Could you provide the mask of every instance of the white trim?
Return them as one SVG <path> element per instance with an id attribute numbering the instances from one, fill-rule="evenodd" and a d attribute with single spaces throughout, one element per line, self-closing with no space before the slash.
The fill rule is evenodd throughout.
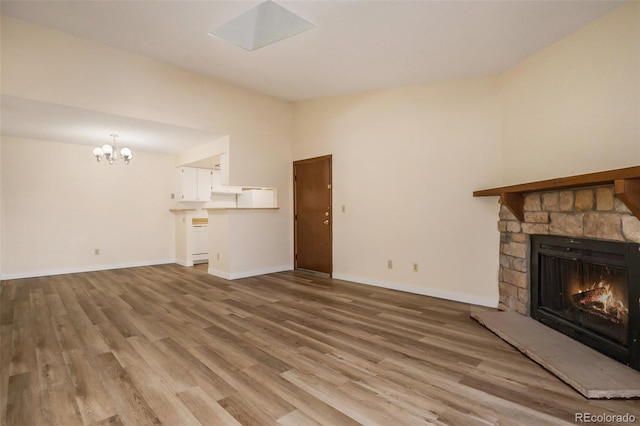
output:
<path id="1" fill-rule="evenodd" d="M 482 297 L 466 294 L 422 287 L 409 284 L 384 281 L 344 274 L 332 274 L 333 278 L 368 285 L 428 296 L 432 297 L 488 307 L 497 308 L 498 304 L 498 298 L 492 298 Z"/>
<path id="2" fill-rule="evenodd" d="M 211 275 L 222 278 L 227 280 L 231 279 L 228 277 L 230 277 L 229 273 L 228 273 L 209 267 L 208 269 L 208 273 Z"/>
<path id="3" fill-rule="evenodd" d="M 185 267 L 189 267 L 194 266 L 194 265 L 193 261 L 187 261 L 179 259 L 175 259 L 175 263 L 176 263 L 180 265 Z"/>
<path id="4" fill-rule="evenodd" d="M 160 259 L 156 260 L 122 263 L 123 264 L 95 265 L 83 267 L 59 269 L 39 271 L 4 274 L 0 276 L 0 280 L 7 280 L 29 278 L 47 276 L 68 274 L 88 272 L 107 270 L 156 265 L 165 264 L 176 263 L 176 259 Z"/>
<path id="5" fill-rule="evenodd" d="M 228 280 L 232 280 L 274 273 L 278 272 L 289 271 L 293 269 L 291 265 L 280 266 L 256 270 L 237 272 L 230 273 L 221 271 L 211 268 L 208 269 L 208 273 L 215 276 Z"/>
<path id="6" fill-rule="evenodd" d="M 466 303 L 494 308 L 498 307 L 498 299 L 482 297 L 430 288 L 426 288 L 408 284 L 384 281 L 344 274 L 334 274 L 333 278 L 357 283 L 439 298 Z M 79 268 L 75 268 L 7 274 L 0 275 L 0 280 L 7 280 L 66 274 L 88 272 L 146 266 L 175 263 L 185 266 L 194 266 L 186 264 L 177 259 L 161 259 L 157 260 L 107 265 L 97 265 Z M 293 270 L 291 264 L 282 266 L 241 272 L 228 273 L 211 268 L 207 269 L 209 274 L 228 280 L 232 280 L 267 274 Z"/>

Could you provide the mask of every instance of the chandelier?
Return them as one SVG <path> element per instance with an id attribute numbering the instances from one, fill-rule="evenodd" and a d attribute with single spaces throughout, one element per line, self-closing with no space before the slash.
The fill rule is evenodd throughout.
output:
<path id="1" fill-rule="evenodd" d="M 109 144 L 106 144 L 101 147 L 95 147 L 93 151 L 93 155 L 95 156 L 97 161 L 100 162 L 104 158 L 111 164 L 118 159 L 116 138 L 119 136 L 116 134 L 109 134 L 113 139 L 113 145 Z M 132 157 L 132 150 L 124 146 L 120 151 L 120 157 L 124 160 L 125 164 L 129 164 Z"/>

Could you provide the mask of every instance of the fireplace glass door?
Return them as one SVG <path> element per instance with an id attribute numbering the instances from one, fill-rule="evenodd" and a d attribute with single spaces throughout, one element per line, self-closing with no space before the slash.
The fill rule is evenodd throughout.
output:
<path id="1" fill-rule="evenodd" d="M 548 310 L 586 330 L 592 331 L 621 345 L 627 346 L 629 335 L 628 331 L 629 317 L 628 301 L 629 297 L 628 273 L 626 269 L 586 262 L 574 259 L 543 255 L 540 260 L 541 264 L 540 308 Z"/>

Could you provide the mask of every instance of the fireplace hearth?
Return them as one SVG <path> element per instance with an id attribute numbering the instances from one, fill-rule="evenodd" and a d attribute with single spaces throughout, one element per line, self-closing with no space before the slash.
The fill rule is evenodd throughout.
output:
<path id="1" fill-rule="evenodd" d="M 606 241 L 547 235 L 531 235 L 530 269 L 531 273 L 530 315 L 535 319 L 635 369 L 640 371 L 640 282 L 640 246 L 634 243 Z"/>

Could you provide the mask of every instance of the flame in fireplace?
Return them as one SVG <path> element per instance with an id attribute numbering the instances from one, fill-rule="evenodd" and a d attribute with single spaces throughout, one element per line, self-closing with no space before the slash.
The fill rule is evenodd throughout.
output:
<path id="1" fill-rule="evenodd" d="M 611 285 L 603 280 L 593 284 L 590 288 L 579 291 L 577 299 L 579 305 L 588 310 L 597 312 L 620 322 L 628 317 L 628 311 L 623 302 L 615 297 L 611 289 Z"/>

